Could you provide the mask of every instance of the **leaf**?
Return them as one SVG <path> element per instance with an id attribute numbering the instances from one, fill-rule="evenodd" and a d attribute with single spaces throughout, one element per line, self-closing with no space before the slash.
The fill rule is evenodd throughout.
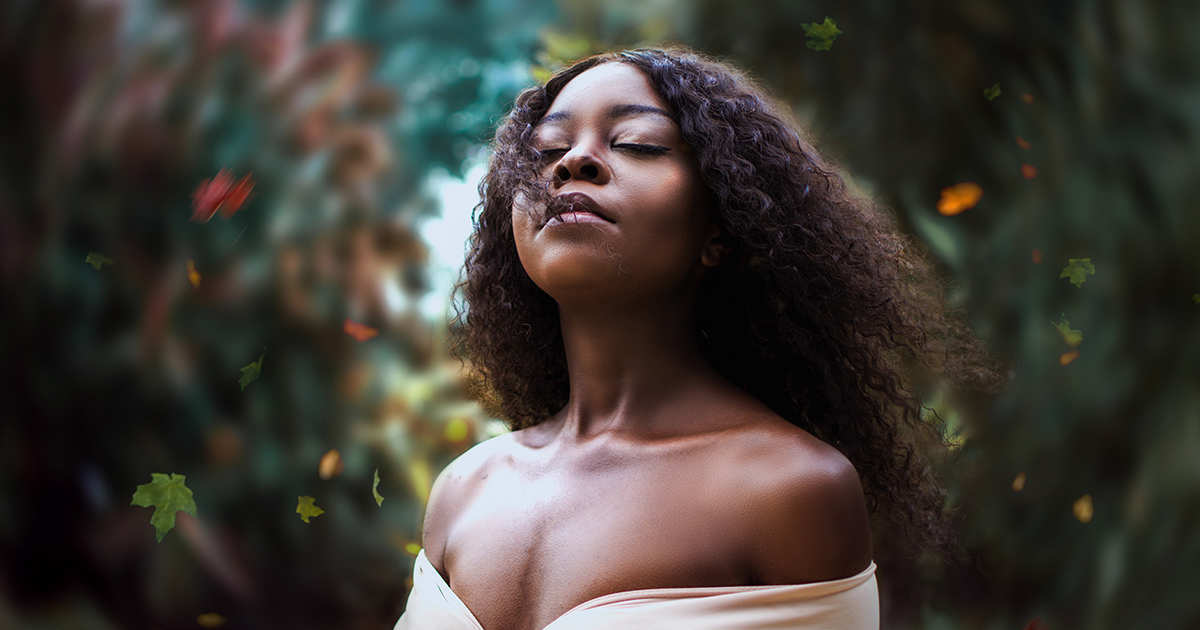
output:
<path id="1" fill-rule="evenodd" d="M 415 556 L 419 554 L 422 549 L 420 545 L 414 542 L 411 542 L 405 545 L 405 551 L 409 554 Z"/>
<path id="2" fill-rule="evenodd" d="M 983 194 L 982 188 L 974 182 L 962 182 L 946 188 L 941 191 L 941 196 L 937 204 L 937 211 L 944 216 L 954 216 L 977 205 Z"/>
<path id="3" fill-rule="evenodd" d="M 262 364 L 265 356 L 265 350 L 256 361 L 239 369 L 244 373 L 239 380 L 242 392 L 248 384 L 258 379 L 261 373 Z"/>
<path id="4" fill-rule="evenodd" d="M 1092 520 L 1094 513 L 1093 501 L 1090 494 L 1085 494 L 1073 503 L 1073 513 L 1076 519 L 1085 524 Z"/>
<path id="5" fill-rule="evenodd" d="M 1026 480 L 1026 473 L 1020 472 L 1014 479 L 1011 486 L 1013 490 L 1017 492 L 1021 491 L 1024 487 Z"/>
<path id="6" fill-rule="evenodd" d="M 310 523 L 309 518 L 321 515 L 326 512 L 314 504 L 315 500 L 312 496 L 303 495 L 299 497 L 299 502 L 296 511 L 305 523 Z"/>
<path id="7" fill-rule="evenodd" d="M 1061 314 L 1059 323 L 1051 322 L 1059 332 L 1065 342 L 1070 346 L 1074 348 L 1080 344 L 1082 340 L 1082 333 L 1078 330 L 1069 329 L 1069 321 L 1065 318 L 1065 314 Z"/>
<path id="8" fill-rule="evenodd" d="M 1069 259 L 1067 266 L 1063 268 L 1059 278 L 1069 278 L 1069 282 L 1080 289 L 1088 274 L 1095 275 L 1095 267 L 1088 257 L 1082 259 Z"/>
<path id="9" fill-rule="evenodd" d="M 1200 293 L 1199 293 L 1192 295 L 1192 301 L 1196 304 L 1200 304 Z"/>
<path id="10" fill-rule="evenodd" d="M 231 171 L 222 168 L 213 179 L 203 181 L 192 194 L 193 217 L 189 220 L 206 224 L 219 209 L 223 219 L 228 219 L 236 213 L 245 202 L 253 188 L 254 183 L 249 174 L 235 182 Z"/>
<path id="11" fill-rule="evenodd" d="M 990 101 L 997 97 L 1001 94 L 1001 90 L 999 82 L 990 87 L 985 89 L 983 95 Z"/>
<path id="12" fill-rule="evenodd" d="M 811 49 L 821 51 L 826 51 L 830 50 L 833 42 L 843 31 L 837 29 L 836 22 L 828 17 L 821 23 L 800 24 L 805 32 L 806 37 L 812 38 L 806 42 L 806 46 Z"/>
<path id="13" fill-rule="evenodd" d="M 1034 264 L 1041 264 L 1043 259 L 1042 253 L 1040 249 L 1034 249 L 1031 253 L 1031 257 Z"/>
<path id="14" fill-rule="evenodd" d="M 1037 168 L 1027 163 L 1023 163 L 1020 168 L 1022 175 L 1027 179 L 1032 179 L 1036 176 L 1038 172 Z"/>
<path id="15" fill-rule="evenodd" d="M 221 627 L 227 624 L 228 620 L 224 617 L 217 613 L 212 612 L 208 613 L 203 613 L 197 616 L 196 620 L 198 625 L 204 628 L 216 628 Z"/>
<path id="16" fill-rule="evenodd" d="M 372 490 L 373 496 L 377 504 L 377 506 L 381 506 L 384 498 L 377 490 L 380 480 L 378 469 L 379 468 L 375 468 Z"/>
<path id="17" fill-rule="evenodd" d="M 322 480 L 328 480 L 341 474 L 344 469 L 344 463 L 337 449 L 331 449 L 322 456 L 319 462 L 318 470 L 319 476 Z"/>
<path id="18" fill-rule="evenodd" d="M 450 420 L 444 427 L 444 435 L 447 441 L 453 443 L 457 443 L 463 441 L 468 437 L 470 428 L 465 419 L 456 417 Z"/>
<path id="19" fill-rule="evenodd" d="M 1069 351 L 1062 354 L 1059 359 L 1059 363 L 1064 366 L 1068 365 L 1072 362 L 1080 357 L 1080 353 L 1077 349 L 1073 349 Z"/>
<path id="20" fill-rule="evenodd" d="M 345 318 L 343 328 L 345 333 L 360 342 L 363 342 L 372 338 L 376 337 L 379 333 L 378 329 L 356 322 L 349 318 Z"/>
<path id="21" fill-rule="evenodd" d="M 194 261 L 195 260 L 189 259 L 186 261 L 187 277 L 194 291 L 198 290 L 201 280 L 201 274 L 195 270 Z"/>
<path id="22" fill-rule="evenodd" d="M 150 520 L 151 524 L 155 527 L 157 539 L 160 543 L 166 533 L 175 526 L 176 512 L 181 510 L 196 517 L 196 508 L 192 492 L 185 484 L 185 476 L 177 474 L 152 473 L 152 482 L 138 486 L 132 498 L 131 504 L 143 507 L 154 507 L 155 511 Z"/>
<path id="23" fill-rule="evenodd" d="M 1022 137 L 1018 136 L 1016 138 L 1016 142 L 1019 147 L 1024 150 L 1030 150 L 1033 146 L 1026 140 Z"/>
<path id="24" fill-rule="evenodd" d="M 103 264 L 115 264 L 114 260 L 104 254 L 97 252 L 89 252 L 85 260 L 85 261 L 93 266 L 96 270 L 100 270 Z"/>
<path id="25" fill-rule="evenodd" d="M 1041 621 L 1041 616 L 1040 614 L 1033 619 L 1025 626 L 1023 630 L 1050 630 L 1050 625 Z"/>
<path id="26" fill-rule="evenodd" d="M 1034 99 L 1033 95 L 1027 93 L 1021 93 L 1020 96 L 1021 99 L 1024 103 L 1029 104 L 1033 103 Z"/>

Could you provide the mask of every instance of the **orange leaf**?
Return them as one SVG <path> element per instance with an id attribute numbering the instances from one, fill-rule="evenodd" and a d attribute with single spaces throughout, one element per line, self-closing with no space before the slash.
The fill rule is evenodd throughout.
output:
<path id="1" fill-rule="evenodd" d="M 187 276 L 191 284 L 194 291 L 198 290 L 201 280 L 201 275 L 196 270 L 192 259 L 186 260 Z"/>
<path id="2" fill-rule="evenodd" d="M 1023 102 L 1027 104 L 1031 104 L 1034 100 L 1033 94 L 1025 93 L 1021 93 L 1020 97 Z"/>
<path id="3" fill-rule="evenodd" d="M 1020 166 L 1022 175 L 1027 179 L 1031 179 L 1036 177 L 1038 171 L 1037 168 L 1027 163 L 1025 163 Z"/>
<path id="4" fill-rule="evenodd" d="M 1075 360 L 1080 357 L 1080 352 L 1076 349 L 1063 353 L 1060 357 L 1059 360 L 1060 365 L 1066 366 Z"/>
<path id="5" fill-rule="evenodd" d="M 1094 509 L 1093 500 L 1090 494 L 1085 494 L 1073 503 L 1073 513 L 1076 519 L 1085 524 L 1092 520 L 1094 513 Z"/>
<path id="6" fill-rule="evenodd" d="M 344 469 L 344 463 L 337 449 L 331 449 L 324 454 L 320 460 L 318 468 L 319 477 L 323 480 L 328 480 L 341 474 Z"/>
<path id="7" fill-rule="evenodd" d="M 1017 145 L 1022 149 L 1026 150 L 1030 150 L 1032 146 L 1029 142 L 1022 137 L 1018 136 L 1016 140 Z"/>
<path id="8" fill-rule="evenodd" d="M 977 205 L 983 194 L 982 188 L 974 182 L 963 182 L 943 189 L 937 205 L 937 211 L 944 216 L 953 216 Z"/>
<path id="9" fill-rule="evenodd" d="M 344 319 L 344 332 L 358 341 L 363 342 L 377 336 L 379 332 L 378 329 L 356 322 L 348 318 Z"/>
<path id="10" fill-rule="evenodd" d="M 1042 264 L 1042 253 L 1040 249 L 1034 249 L 1031 254 L 1033 263 L 1036 264 Z"/>
<path id="11" fill-rule="evenodd" d="M 1020 472 L 1014 479 L 1011 486 L 1013 490 L 1018 492 L 1023 489 L 1026 481 L 1026 473 Z"/>

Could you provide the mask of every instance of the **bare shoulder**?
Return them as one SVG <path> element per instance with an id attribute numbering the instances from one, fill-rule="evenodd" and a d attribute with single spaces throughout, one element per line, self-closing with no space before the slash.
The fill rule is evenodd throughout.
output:
<path id="1" fill-rule="evenodd" d="M 497 459 L 510 454 L 513 444 L 512 434 L 503 434 L 475 445 L 450 463 L 439 474 L 432 487 L 426 508 L 422 536 L 422 544 L 428 560 L 445 578 L 444 557 L 449 531 L 459 515 L 475 495 L 480 487 L 480 481 L 486 477 L 488 469 L 496 463 Z"/>
<path id="2" fill-rule="evenodd" d="M 860 477 L 851 462 L 835 448 L 776 416 L 770 420 L 755 424 L 740 434 L 732 450 L 733 456 L 743 461 L 735 482 L 747 488 L 745 509 L 755 517 L 746 542 L 754 581 L 761 584 L 798 584 L 850 577 L 866 570 L 872 559 L 871 531 Z"/>

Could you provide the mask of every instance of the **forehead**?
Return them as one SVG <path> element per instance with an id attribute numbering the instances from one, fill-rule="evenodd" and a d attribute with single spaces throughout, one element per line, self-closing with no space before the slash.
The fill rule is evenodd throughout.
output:
<path id="1" fill-rule="evenodd" d="M 652 86 L 648 77 L 635 67 L 622 62 L 608 62 L 589 69 L 570 81 L 555 98 L 543 121 L 547 123 L 566 120 L 583 113 L 594 111 L 605 112 L 613 110 L 614 106 L 636 105 L 647 106 L 644 114 L 656 110 L 669 113 L 669 107 Z"/>

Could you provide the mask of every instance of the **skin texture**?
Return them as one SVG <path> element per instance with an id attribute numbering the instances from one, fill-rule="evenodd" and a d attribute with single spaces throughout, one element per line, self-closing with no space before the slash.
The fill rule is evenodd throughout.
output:
<path id="1" fill-rule="evenodd" d="M 531 279 L 558 304 L 571 391 L 565 408 L 543 423 L 481 443 L 450 465 L 435 482 L 427 512 L 424 543 L 428 558 L 487 630 L 539 630 L 577 604 L 605 594 L 647 588 L 806 583 L 848 577 L 863 571 L 871 561 L 870 531 L 861 482 L 846 456 L 786 420 L 714 371 L 698 349 L 693 326 L 697 293 L 703 278 L 728 255 L 696 165 L 670 109 L 639 70 L 622 62 L 590 68 L 565 86 L 536 130 L 535 146 L 545 156 L 542 172 L 556 195 L 584 194 L 587 206 L 604 216 L 570 215 L 547 222 L 547 207 L 516 202 L 511 217 L 520 262 Z"/>

